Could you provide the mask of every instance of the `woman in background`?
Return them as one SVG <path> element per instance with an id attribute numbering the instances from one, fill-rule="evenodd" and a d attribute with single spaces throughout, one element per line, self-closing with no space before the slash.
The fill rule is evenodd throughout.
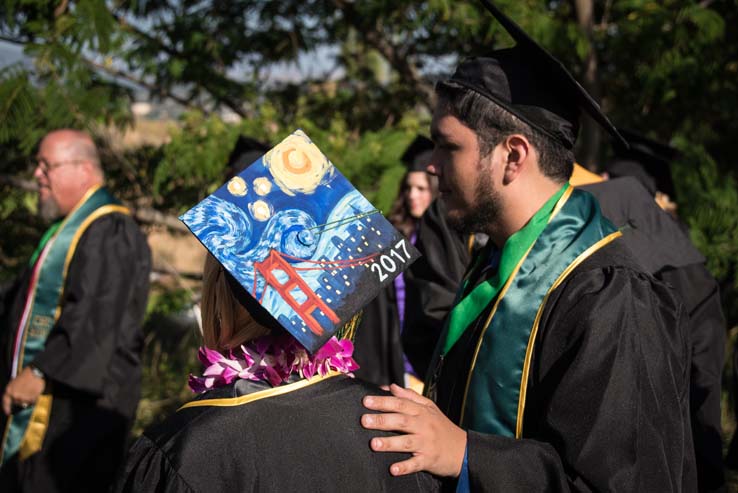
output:
<path id="1" fill-rule="evenodd" d="M 379 385 L 388 385 L 393 383 L 403 386 L 409 386 L 420 392 L 423 383 L 403 354 L 400 337 L 406 312 L 405 298 L 405 280 L 401 273 L 391 285 L 386 288 L 365 308 L 360 328 L 357 332 L 357 346 L 355 358 L 361 367 L 356 373 L 357 377 Z M 438 194 L 438 178 L 426 173 L 426 167 L 430 162 L 433 146 L 432 141 L 422 136 L 417 136 L 408 147 L 401 158 L 407 169 L 402 179 L 399 192 L 388 217 L 390 222 L 414 244 L 418 225 L 420 219 Z"/>

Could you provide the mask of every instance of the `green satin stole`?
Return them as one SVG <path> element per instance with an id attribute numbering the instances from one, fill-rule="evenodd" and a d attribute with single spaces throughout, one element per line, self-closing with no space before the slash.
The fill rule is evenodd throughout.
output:
<path id="1" fill-rule="evenodd" d="M 549 295 L 577 265 L 597 250 L 621 235 L 611 223 L 601 215 L 598 203 L 592 195 L 584 191 L 569 189 L 563 196 L 544 228 L 532 245 L 518 261 L 498 297 L 478 341 L 466 387 L 460 422 L 464 428 L 487 433 L 513 437 L 522 437 L 522 425 L 528 374 L 539 321 Z M 487 303 L 478 310 L 480 315 L 490 307 Z"/>
<path id="2" fill-rule="evenodd" d="M 29 296 L 32 301 L 31 309 L 24 326 L 16 337 L 22 337 L 15 370 L 17 375 L 25 367 L 32 363 L 37 354 L 43 350 L 47 337 L 62 310 L 60 304 L 66 279 L 68 266 L 79 239 L 91 222 L 102 215 L 113 212 L 128 213 L 127 209 L 119 205 L 113 196 L 104 188 L 92 188 L 72 211 L 62 221 L 53 225 L 44 235 L 32 258 L 33 264 L 37 260 L 43 263 L 38 267 L 37 277 L 31 281 Z M 0 448 L 0 456 L 3 463 L 18 452 L 35 409 L 33 405 L 14 413 L 8 418 Z M 48 244 L 48 252 L 43 253 L 44 247 Z"/>
<path id="3" fill-rule="evenodd" d="M 512 273 L 515 267 L 537 239 L 547 224 L 557 203 L 569 186 L 568 182 L 552 196 L 544 204 L 522 228 L 510 236 L 503 246 L 497 270 L 490 279 L 482 282 L 470 292 L 462 296 L 450 313 L 443 346 L 441 354 L 446 355 L 463 333 L 497 295 Z M 480 265 L 487 260 L 492 252 L 493 245 L 481 251 L 471 275 L 462 284 L 461 293 L 466 293 L 471 279 L 477 277 L 478 271 L 484 267 Z"/>

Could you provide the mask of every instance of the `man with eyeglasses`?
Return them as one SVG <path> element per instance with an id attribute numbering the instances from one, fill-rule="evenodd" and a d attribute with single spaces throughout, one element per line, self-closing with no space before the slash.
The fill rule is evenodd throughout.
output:
<path id="1" fill-rule="evenodd" d="M 127 438 L 140 395 L 140 355 L 143 339 L 141 325 L 147 301 L 150 253 L 145 239 L 129 212 L 104 188 L 104 176 L 97 148 L 88 133 L 65 129 L 51 132 L 42 139 L 34 160 L 34 176 L 38 184 L 39 214 L 51 224 L 18 280 L 0 301 L 0 386 L 4 419 L 0 452 L 0 491 L 106 491 L 124 454 Z"/>

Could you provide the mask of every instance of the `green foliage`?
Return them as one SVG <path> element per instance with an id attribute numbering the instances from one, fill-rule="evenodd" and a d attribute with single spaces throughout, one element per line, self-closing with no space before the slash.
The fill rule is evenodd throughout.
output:
<path id="1" fill-rule="evenodd" d="M 153 191 L 158 200 L 162 200 L 166 197 L 176 197 L 180 204 L 193 205 L 213 191 L 215 186 L 220 184 L 224 175 L 224 166 L 236 137 L 235 129 L 227 125 L 217 116 L 204 117 L 201 113 L 193 112 L 185 115 L 182 121 L 182 127 L 174 131 L 171 142 L 164 147 L 164 155 L 154 174 Z"/>
<path id="2" fill-rule="evenodd" d="M 679 199 L 679 214 L 689 225 L 692 238 L 696 246 L 707 257 L 709 270 L 719 281 L 721 288 L 725 314 L 731 327 L 738 324 L 738 306 L 733 302 L 738 294 L 738 190 L 735 177 L 724 174 L 703 147 L 692 145 L 686 138 L 679 138 L 675 142 L 684 155 L 679 164 L 674 167 L 675 178 Z"/>
<path id="3" fill-rule="evenodd" d="M 171 142 L 164 147 L 164 157 L 154 172 L 154 193 L 158 200 L 175 197 L 180 208 L 189 208 L 223 183 L 227 158 L 239 134 L 247 135 L 270 143 L 274 145 L 298 128 L 304 130 L 345 176 L 381 210 L 387 213 L 398 191 L 399 179 L 405 171 L 399 158 L 419 130 L 420 124 L 418 118 L 408 117 L 396 126 L 358 134 L 350 130 L 348 123 L 338 116 L 334 117 L 329 127 L 324 128 L 304 116 L 290 122 L 275 119 L 277 113 L 266 103 L 258 116 L 238 124 L 227 124 L 215 117 L 206 117 L 197 112 L 184 115 L 181 128 L 175 132 Z"/>
<path id="4" fill-rule="evenodd" d="M 2 224 L 2 233 L 0 237 L 0 283 L 8 280 L 17 272 L 25 266 L 45 228 L 36 214 L 36 201 L 35 194 L 28 193 L 10 186 L 0 186 L 0 224 Z"/>

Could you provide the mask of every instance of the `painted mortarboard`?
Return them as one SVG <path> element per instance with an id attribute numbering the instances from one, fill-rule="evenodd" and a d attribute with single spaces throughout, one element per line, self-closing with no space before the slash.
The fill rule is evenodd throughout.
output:
<path id="1" fill-rule="evenodd" d="M 238 174 L 268 151 L 270 146 L 253 138 L 240 134 L 229 156 L 227 163 L 228 170 L 227 174 L 229 178 Z"/>
<path id="2" fill-rule="evenodd" d="M 181 219 L 241 287 L 283 327 L 312 353 L 319 348 L 415 259 L 420 254 L 345 177 L 302 131 L 298 130 L 292 134 L 183 215 Z M 253 308 L 253 299 L 243 305 Z"/>
<path id="3" fill-rule="evenodd" d="M 401 157 L 401 160 L 406 167 L 408 171 L 426 171 L 427 166 L 430 162 L 434 146 L 433 142 L 428 138 L 419 134 L 409 145 Z"/>
<path id="4" fill-rule="evenodd" d="M 584 110 L 603 128 L 627 147 L 626 143 L 595 101 L 566 69 L 563 64 L 532 39 L 513 21 L 487 0 L 479 0 L 483 4 L 516 42 L 515 47 L 493 51 L 488 56 L 470 58 L 460 63 L 452 77 L 447 81 L 461 85 L 491 100 L 530 125 L 569 149 L 573 148 L 578 134 L 580 113 Z"/>
<path id="5" fill-rule="evenodd" d="M 629 144 L 629 149 L 617 144 L 614 147 L 615 155 L 613 161 L 606 166 L 606 170 L 611 177 L 633 176 L 639 180 L 653 196 L 657 190 L 667 194 L 675 199 L 675 189 L 671 173 L 671 163 L 681 155 L 678 150 L 670 146 L 649 138 L 635 131 L 620 128 L 620 132 Z"/>

